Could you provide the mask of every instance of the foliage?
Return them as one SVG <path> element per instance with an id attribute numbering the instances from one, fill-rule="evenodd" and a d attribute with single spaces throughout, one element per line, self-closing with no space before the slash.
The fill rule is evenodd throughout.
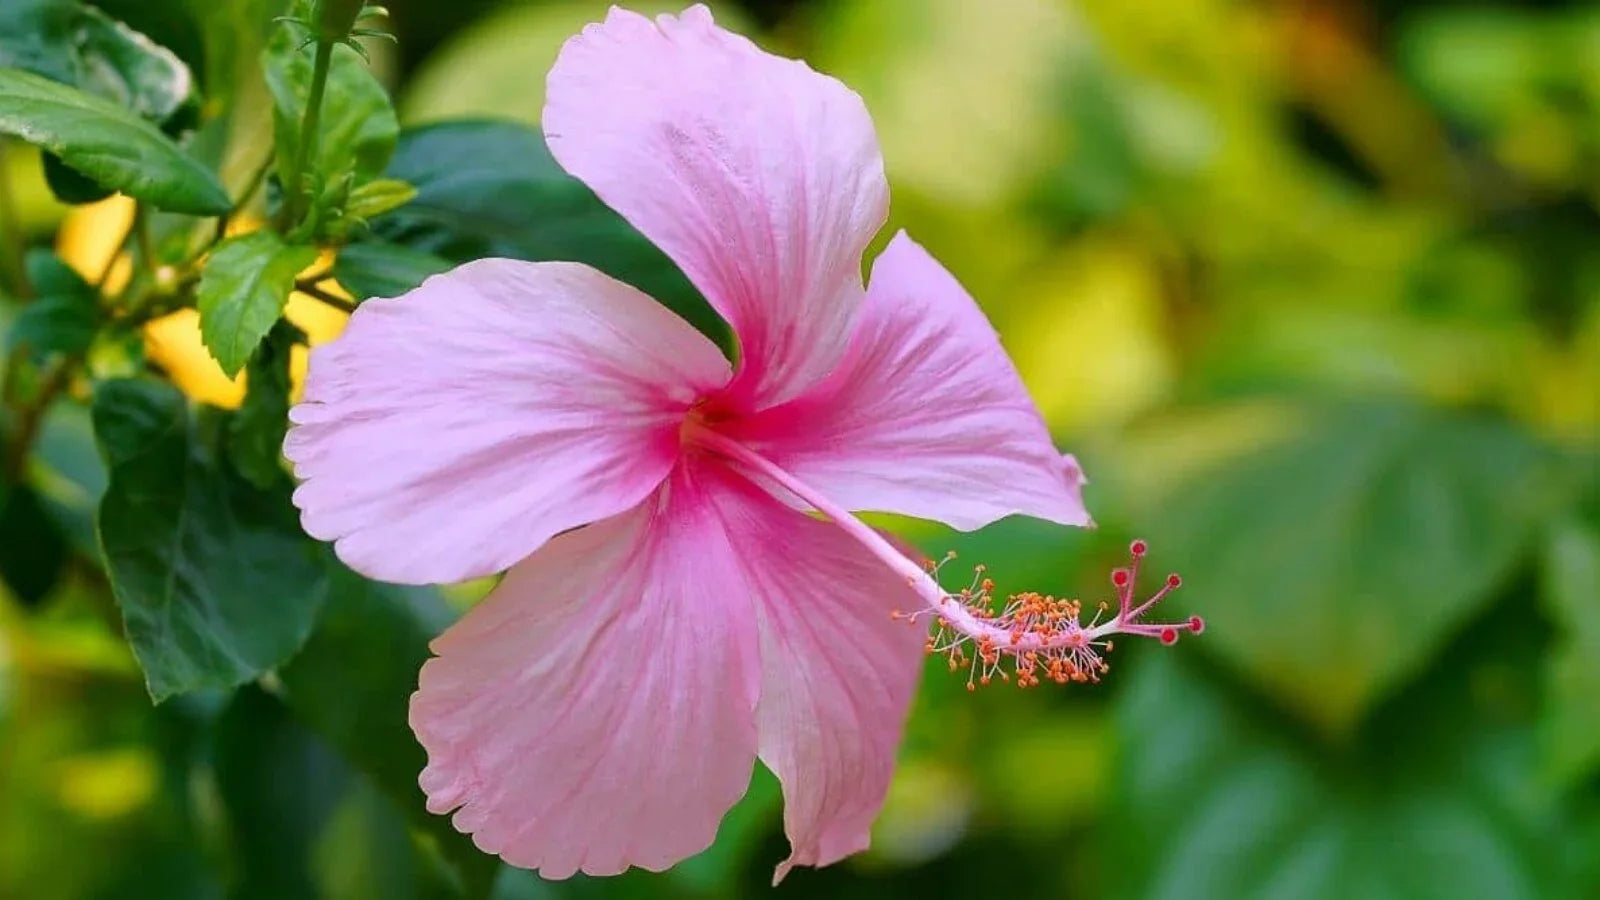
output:
<path id="1" fill-rule="evenodd" d="M 1174 651 L 1118 648 L 1107 684 L 1052 694 L 968 693 L 931 669 L 871 851 L 835 868 L 794 873 L 781 890 L 842 897 L 989 895 L 1001 876 L 1042 895 L 1134 897 L 1590 897 L 1600 894 L 1600 87 L 1600 14 L 1573 4 L 1275 4 L 916 0 L 773 3 L 716 3 L 718 18 L 846 80 L 874 112 L 894 192 L 893 218 L 946 262 L 986 307 L 1058 437 L 1083 460 L 1099 529 L 1085 534 L 1017 518 L 968 535 L 914 522 L 890 523 L 927 549 L 985 563 L 1001 587 L 1099 598 L 1130 537 L 1151 539 L 1151 563 L 1183 572 L 1181 599 L 1209 628 Z M 457 263 L 490 255 L 583 261 L 643 289 L 732 351 L 726 328 L 667 258 L 552 160 L 539 131 L 543 74 L 562 40 L 605 11 L 599 0 L 485 4 L 390 3 L 392 18 L 345 0 L 5 0 L 0 13 L 0 684 L 0 897 L 730 897 L 762 893 L 783 850 L 777 783 L 760 769 L 709 851 L 666 872 L 554 884 L 500 865 L 423 807 L 406 707 L 429 642 L 482 588 L 410 589 L 367 582 L 300 531 L 280 447 L 309 353 L 368 298 L 396 296 Z"/>

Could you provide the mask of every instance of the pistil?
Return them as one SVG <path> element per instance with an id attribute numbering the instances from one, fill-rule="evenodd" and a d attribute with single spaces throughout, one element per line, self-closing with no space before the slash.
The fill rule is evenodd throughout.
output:
<path id="1" fill-rule="evenodd" d="M 1132 543 L 1130 566 L 1114 570 L 1110 579 L 1119 599 L 1115 614 L 1102 602 L 1085 623 L 1081 602 L 1029 592 L 998 597 L 982 566 L 976 568 L 971 585 L 951 593 L 937 581 L 942 568 L 954 555 L 927 567 L 917 565 L 875 530 L 788 471 L 736 441 L 696 422 L 685 426 L 685 439 L 704 449 L 719 454 L 740 468 L 780 486 L 815 508 L 906 581 L 922 604 L 920 609 L 896 614 L 909 624 L 936 624 L 927 645 L 929 652 L 947 655 L 952 670 L 967 669 L 969 690 L 997 678 L 1030 688 L 1046 678 L 1058 683 L 1098 681 L 1108 667 L 1103 657 L 1114 648 L 1111 639 L 1116 634 L 1155 638 L 1171 646 L 1183 632 L 1199 634 L 1205 626 L 1199 615 L 1182 622 L 1145 622 L 1142 617 L 1182 583 L 1177 575 L 1169 575 L 1159 591 L 1136 605 L 1133 596 L 1139 563 L 1149 550 L 1144 540 Z"/>

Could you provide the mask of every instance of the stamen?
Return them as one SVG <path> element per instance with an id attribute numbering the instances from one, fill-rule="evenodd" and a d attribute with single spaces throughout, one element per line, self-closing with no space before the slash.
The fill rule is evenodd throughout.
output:
<path id="1" fill-rule="evenodd" d="M 1200 634 L 1205 623 L 1198 615 L 1181 622 L 1144 622 L 1141 617 L 1181 585 L 1179 575 L 1170 574 L 1161 588 L 1135 607 L 1133 601 L 1140 560 L 1149 552 L 1147 542 L 1138 539 L 1130 545 L 1130 564 L 1110 573 L 1118 598 L 1117 614 L 1101 622 L 1110 605 L 1100 602 L 1086 623 L 1080 601 L 1027 592 L 1000 597 L 982 565 L 975 566 L 969 585 L 952 593 L 942 587 L 939 580 L 945 567 L 957 558 L 953 551 L 920 567 L 911 561 L 877 532 L 780 467 L 736 441 L 698 425 L 686 426 L 685 434 L 701 446 L 746 465 L 812 505 L 908 582 L 925 606 L 909 613 L 896 610 L 891 616 L 914 625 L 935 624 L 924 646 L 929 654 L 945 655 L 952 673 L 965 669 L 969 691 L 998 678 L 1028 689 L 1048 679 L 1059 684 L 1097 682 L 1110 668 L 1104 657 L 1111 651 L 1113 634 L 1155 638 L 1165 645 L 1175 644 L 1183 632 Z"/>
<path id="2" fill-rule="evenodd" d="M 975 688 L 972 673 L 977 672 L 977 684 L 986 684 L 998 673 L 1004 679 L 1008 665 L 1021 688 L 1037 686 L 1043 677 L 1059 684 L 1097 682 L 1110 668 L 1104 657 L 1113 650 L 1112 634 L 1157 638 L 1164 645 L 1174 645 L 1184 631 L 1199 635 L 1204 629 L 1204 620 L 1196 615 L 1183 622 L 1155 623 L 1140 621 L 1140 617 L 1182 584 L 1178 575 L 1169 575 L 1162 588 L 1135 608 L 1132 604 L 1138 561 L 1149 550 L 1145 541 L 1136 541 L 1130 546 L 1131 565 L 1112 571 L 1111 582 L 1118 592 L 1119 614 L 1103 623 L 1099 619 L 1109 606 L 1100 602 L 1088 622 L 1084 622 L 1081 601 L 1031 593 L 1007 595 L 1002 602 L 994 592 L 994 581 L 982 577 L 985 568 L 978 566 L 973 574 L 976 588 L 945 594 L 946 602 L 958 604 L 964 617 L 945 606 L 899 617 L 914 622 L 925 613 L 936 618 L 936 627 L 926 646 L 928 652 L 947 655 L 952 672 L 967 665 L 967 651 L 973 651 L 967 687 Z M 952 556 L 931 569 L 935 575 Z M 980 629 L 970 628 L 970 622 L 980 623 Z"/>

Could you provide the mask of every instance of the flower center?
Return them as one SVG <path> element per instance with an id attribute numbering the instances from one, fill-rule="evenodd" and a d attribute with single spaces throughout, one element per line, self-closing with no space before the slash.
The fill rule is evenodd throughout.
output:
<path id="1" fill-rule="evenodd" d="M 1028 592 L 1000 597 L 982 565 L 975 567 L 970 585 L 951 593 L 937 580 L 945 565 L 955 558 L 953 551 L 939 562 L 919 567 L 874 530 L 799 479 L 748 447 L 711 429 L 693 411 L 683 427 L 683 440 L 737 462 L 787 489 L 822 513 L 891 569 L 906 580 L 924 607 L 894 616 L 913 625 L 936 624 L 927 644 L 927 652 L 947 655 L 951 671 L 967 668 L 969 691 L 998 677 L 1024 688 L 1038 685 L 1043 677 L 1059 683 L 1096 681 L 1110 668 L 1103 657 L 1113 649 L 1113 634 L 1157 638 L 1163 645 L 1175 644 L 1182 632 L 1201 633 L 1205 624 L 1198 615 L 1182 622 L 1145 622 L 1142 617 L 1182 583 L 1173 573 L 1158 591 L 1135 605 L 1134 594 L 1139 565 L 1149 549 L 1144 541 L 1134 541 L 1130 548 L 1131 564 L 1113 571 L 1110 578 L 1118 598 L 1117 612 L 1111 616 L 1109 604 L 1100 603 L 1087 623 L 1083 619 L 1081 602 Z"/>

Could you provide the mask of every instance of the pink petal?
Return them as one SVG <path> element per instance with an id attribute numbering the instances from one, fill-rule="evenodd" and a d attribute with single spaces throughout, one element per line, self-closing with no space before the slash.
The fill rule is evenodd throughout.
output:
<path id="1" fill-rule="evenodd" d="M 836 527 L 792 510 L 722 469 L 691 461 L 641 508 L 556 538 L 514 569 L 488 599 L 437 640 L 412 702 L 411 723 L 430 758 L 420 782 L 435 813 L 458 809 L 454 822 L 484 849 L 549 877 L 615 873 L 631 865 L 660 869 L 709 845 L 720 818 L 745 788 L 756 749 L 783 782 L 792 857 L 782 866 L 827 864 L 866 847 L 868 828 L 885 795 L 907 709 L 921 666 L 923 632 L 890 619 L 891 607 L 911 608 L 913 593 Z"/>
<path id="2" fill-rule="evenodd" d="M 550 878 L 617 874 L 632 865 L 658 871 L 710 845 L 722 816 L 746 789 L 755 757 L 756 631 L 747 582 L 718 506 L 705 500 L 705 487 L 679 474 L 661 493 L 632 511 L 556 538 L 516 567 L 486 600 L 435 641 L 411 704 L 410 722 L 430 760 L 419 781 L 434 813 L 456 810 L 453 823 L 485 851 Z"/>
<path id="3" fill-rule="evenodd" d="M 784 821 L 792 853 L 776 870 L 774 884 L 796 865 L 825 866 L 868 847 L 870 829 L 887 792 L 904 723 L 920 673 L 926 631 L 890 618 L 895 608 L 910 612 L 918 601 L 911 589 L 836 527 L 767 501 L 762 522 L 752 524 L 753 543 L 763 551 L 758 571 L 763 587 L 757 593 L 760 620 L 763 681 L 758 716 L 761 760 L 781 779 L 785 797 Z"/>
<path id="4" fill-rule="evenodd" d="M 560 531 L 628 510 L 657 487 L 678 457 L 678 428 L 695 399 L 727 383 L 729 366 L 711 343 L 650 298 L 583 265 L 482 260 L 430 279 L 403 298 L 369 300 L 356 311 L 342 337 L 313 351 L 304 400 L 290 414 L 293 427 L 283 448 L 303 482 L 293 496 L 308 534 L 334 542 L 338 555 L 350 566 L 374 578 L 407 583 L 448 582 L 503 571 Z"/>
<path id="5" fill-rule="evenodd" d="M 861 299 L 860 269 L 863 250 L 886 218 L 887 192 L 876 135 L 861 99 L 835 79 L 816 73 L 803 63 L 766 54 L 746 39 L 717 28 L 705 6 L 695 6 L 678 17 L 662 16 L 655 21 L 614 7 L 605 21 L 568 40 L 549 76 L 544 126 L 554 158 L 672 257 L 733 328 L 740 341 L 742 362 L 729 403 L 746 410 L 792 398 L 822 377 L 841 358 Z"/>
<path id="6" fill-rule="evenodd" d="M 985 316 L 953 277 L 902 231 L 874 264 L 866 305 L 845 358 L 828 379 L 800 398 L 723 429 L 849 509 L 886 511 L 942 521 L 963 530 L 980 527 L 1006 515 L 1020 513 L 1072 525 L 1090 524 L 1081 497 L 1082 474 L 1074 459 L 1056 450 L 1040 415 Z"/>

